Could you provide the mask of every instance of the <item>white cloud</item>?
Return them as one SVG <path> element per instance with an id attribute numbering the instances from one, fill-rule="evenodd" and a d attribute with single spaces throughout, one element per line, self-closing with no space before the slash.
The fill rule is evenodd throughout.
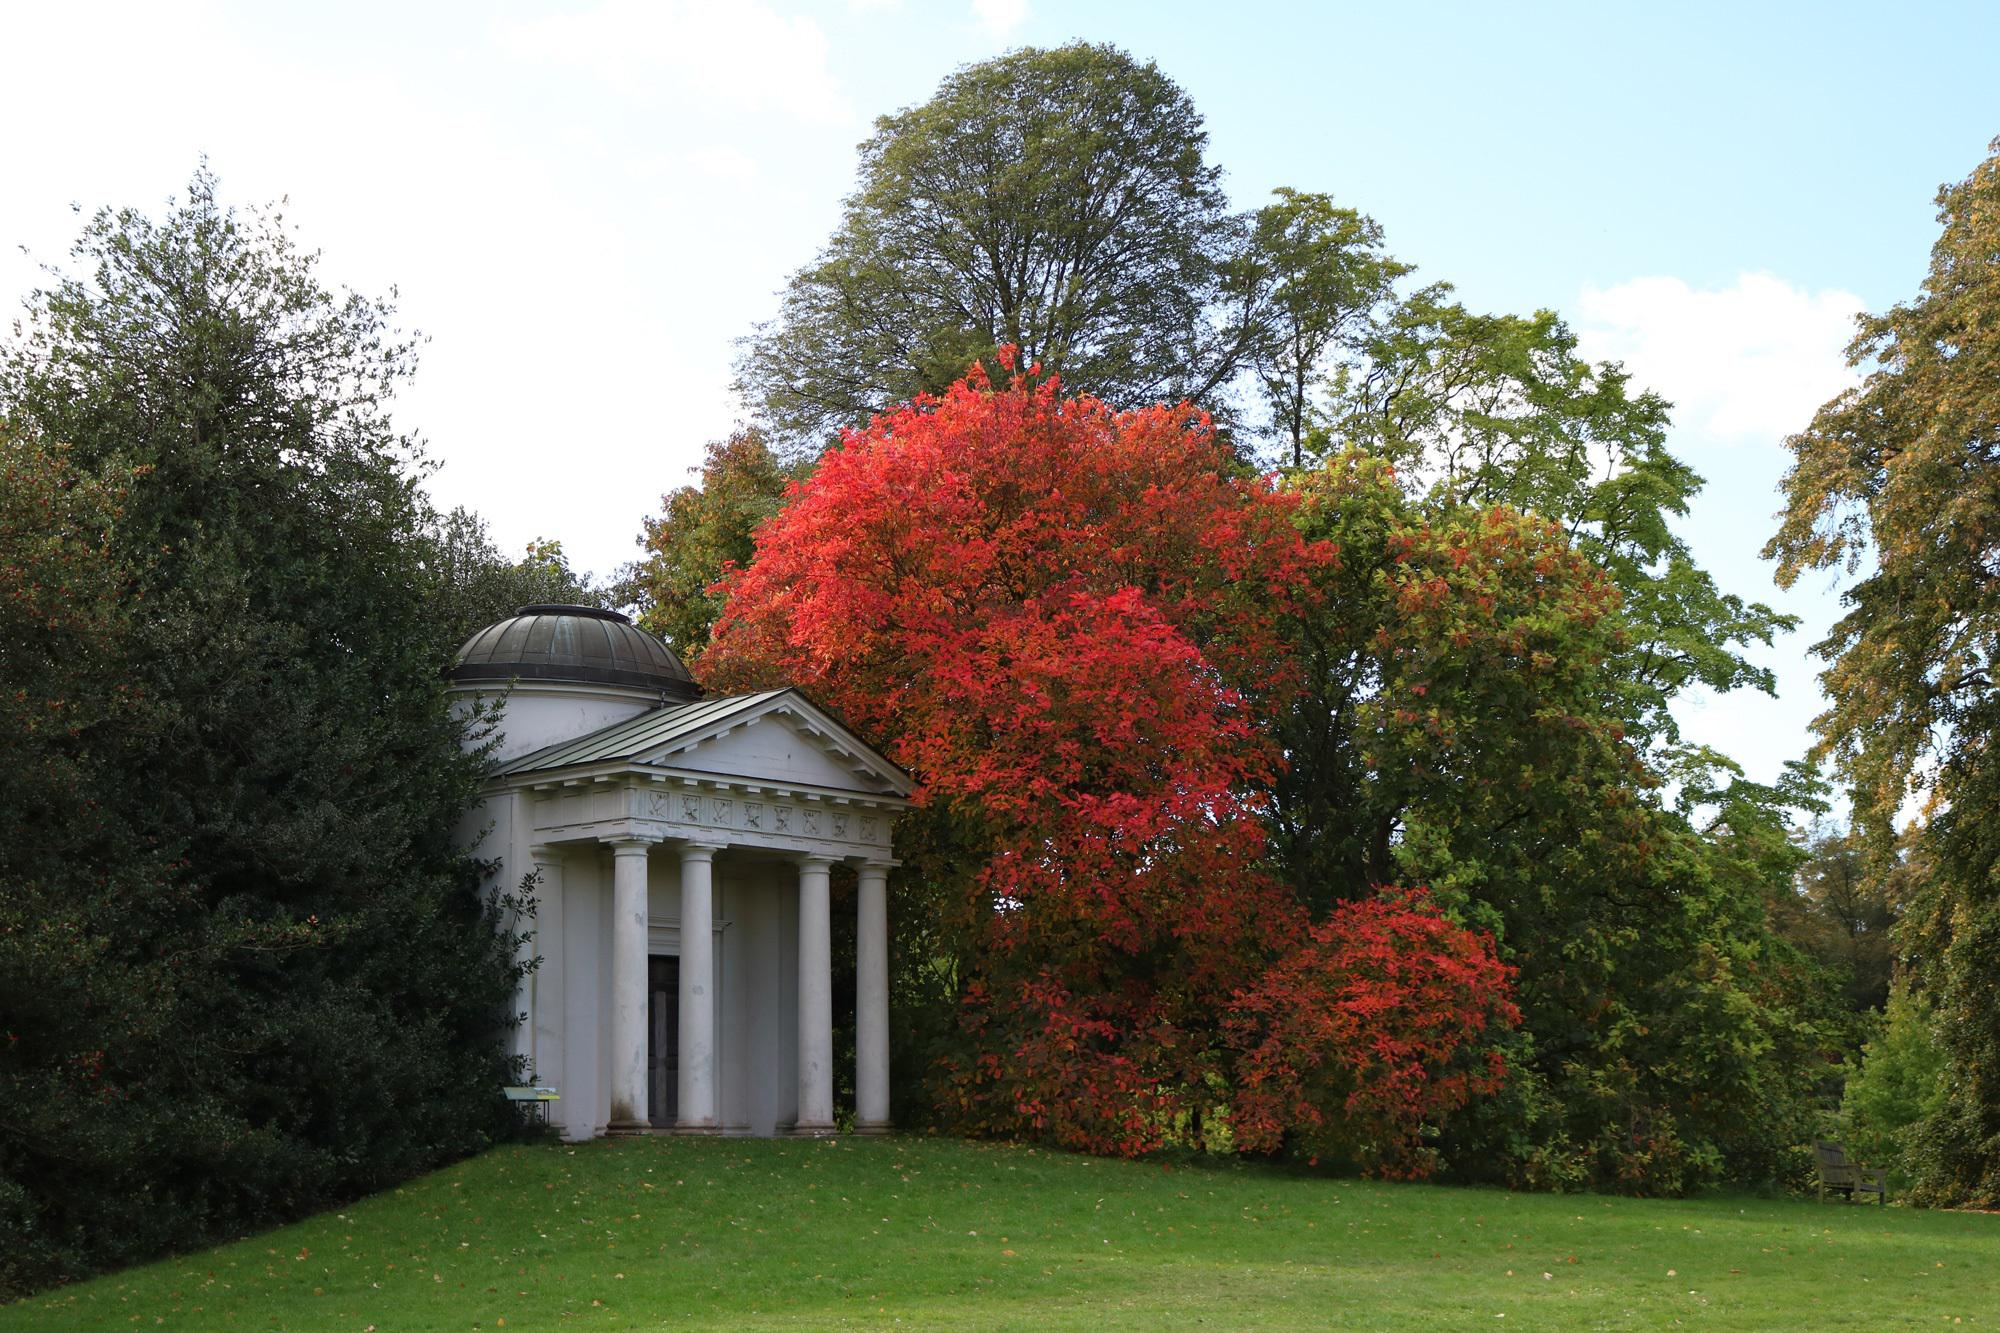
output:
<path id="1" fill-rule="evenodd" d="M 1675 404 L 1675 425 L 1720 438 L 1778 440 L 1805 427 L 1817 407 L 1855 381 L 1843 355 L 1863 303 L 1854 293 L 1834 288 L 1810 293 L 1769 274 L 1745 273 L 1727 288 L 1698 290 L 1675 277 L 1642 277 L 1606 289 L 1586 288 L 1579 297 L 1576 327 L 1581 350 L 1591 358 L 1622 361 L 1640 386 L 1656 390 Z"/>
<path id="2" fill-rule="evenodd" d="M 971 0 L 971 8 L 975 21 L 989 34 L 996 37 L 1007 37 L 1026 20 L 1030 11 L 1027 0 Z"/>
<path id="3" fill-rule="evenodd" d="M 810 17 L 785 17 L 755 0 L 716 4 L 685 0 L 681 3 L 657 3 L 652 0 L 605 0 L 593 8 L 501 25 L 496 32 L 500 46 L 519 58 L 579 69 L 631 99 L 648 100 L 689 94 L 739 110 L 777 109 L 810 121 L 851 118 L 853 113 L 830 68 L 828 37 Z"/>

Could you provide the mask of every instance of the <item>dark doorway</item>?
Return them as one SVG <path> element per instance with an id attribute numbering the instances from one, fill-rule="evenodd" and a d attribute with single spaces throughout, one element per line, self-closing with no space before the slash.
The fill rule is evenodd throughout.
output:
<path id="1" fill-rule="evenodd" d="M 671 1128 L 677 1121 L 679 957 L 651 956 L 649 960 L 648 1077 L 649 1103 L 649 1123 L 656 1128 Z"/>

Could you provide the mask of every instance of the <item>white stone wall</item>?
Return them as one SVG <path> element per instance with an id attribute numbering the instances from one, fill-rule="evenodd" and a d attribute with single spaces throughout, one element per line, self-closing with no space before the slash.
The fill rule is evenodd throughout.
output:
<path id="1" fill-rule="evenodd" d="M 495 762 L 502 762 L 556 743 L 571 740 L 658 707 L 661 699 L 656 691 L 600 684 L 522 681 L 510 688 L 490 689 L 468 684 L 453 687 L 454 704 L 462 717 L 475 700 L 501 702 L 500 743 L 494 752 Z"/>

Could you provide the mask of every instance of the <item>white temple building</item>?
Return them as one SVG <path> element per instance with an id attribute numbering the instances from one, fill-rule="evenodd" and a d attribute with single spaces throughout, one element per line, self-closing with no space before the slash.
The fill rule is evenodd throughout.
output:
<path id="1" fill-rule="evenodd" d="M 516 885 L 531 868 L 539 871 L 538 904 L 523 957 L 539 958 L 519 992 L 517 1044 L 534 1081 L 559 1090 L 549 1117 L 568 1141 L 621 1132 L 824 1134 L 834 1131 L 829 873 L 837 861 L 855 866 L 858 882 L 856 1129 L 876 1133 L 888 1128 L 887 883 L 896 815 L 908 807 L 909 777 L 796 689 L 707 698 L 668 648 L 618 614 L 579 606 L 531 606 L 471 637 L 447 674 L 458 697 L 503 700 L 495 771 L 462 834 L 477 856 L 500 861 L 501 884 Z"/>

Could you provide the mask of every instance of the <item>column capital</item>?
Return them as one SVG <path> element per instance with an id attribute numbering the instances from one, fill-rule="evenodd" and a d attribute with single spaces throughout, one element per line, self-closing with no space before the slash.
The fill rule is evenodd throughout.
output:
<path id="1" fill-rule="evenodd" d="M 561 844 L 543 843 L 530 844 L 529 851 L 530 859 L 539 864 L 553 864 L 561 858 L 565 849 Z"/>
<path id="2" fill-rule="evenodd" d="M 829 869 L 840 858 L 827 854 L 809 852 L 797 855 L 795 859 L 797 865 L 802 869 Z"/>
<path id="3" fill-rule="evenodd" d="M 871 858 L 859 859 L 856 863 L 858 869 L 885 873 L 889 870 L 900 866 L 902 861 L 892 858 Z"/>
<path id="4" fill-rule="evenodd" d="M 662 840 L 657 836 L 651 835 L 630 834 L 599 839 L 600 844 L 611 847 L 615 854 L 628 855 L 638 852 L 646 852 Z"/>
<path id="5" fill-rule="evenodd" d="M 727 843 L 691 840 L 677 843 L 676 848 L 683 863 L 692 862 L 711 861 L 714 856 L 727 848 Z"/>

